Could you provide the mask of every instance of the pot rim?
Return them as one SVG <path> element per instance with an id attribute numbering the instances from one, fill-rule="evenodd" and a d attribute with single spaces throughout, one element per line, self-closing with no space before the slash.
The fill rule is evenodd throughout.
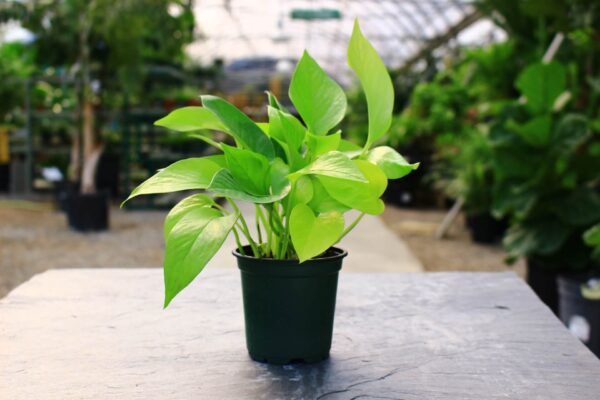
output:
<path id="1" fill-rule="evenodd" d="M 322 257 L 312 258 L 303 262 L 304 263 L 299 263 L 299 259 L 285 259 L 263 258 L 259 258 L 252 256 L 247 255 L 243 255 L 239 253 L 237 247 L 232 251 L 233 256 L 239 259 L 243 259 L 247 260 L 256 261 L 282 262 L 287 263 L 294 262 L 300 264 L 306 264 L 310 262 L 315 262 L 330 261 L 335 260 L 342 259 L 348 255 L 348 251 L 338 247 L 332 246 L 327 250 L 332 249 L 338 253 L 330 256 Z M 247 245 L 242 247 L 245 249 L 251 246 Z"/>

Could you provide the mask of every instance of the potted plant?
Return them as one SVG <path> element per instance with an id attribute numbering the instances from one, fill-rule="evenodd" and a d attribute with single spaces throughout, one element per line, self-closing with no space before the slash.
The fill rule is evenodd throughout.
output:
<path id="1" fill-rule="evenodd" d="M 494 175 L 494 200 L 493 208 L 496 215 L 510 217 L 510 227 L 504 240 L 510 261 L 522 256 L 528 259 L 528 282 L 537 294 L 554 312 L 558 312 L 558 295 L 556 278 L 559 274 L 576 272 L 585 273 L 591 269 L 591 251 L 582 240 L 582 233 L 600 220 L 600 191 L 598 177 L 600 165 L 600 155 L 596 148 L 597 139 L 591 128 L 590 120 L 585 115 L 567 111 L 571 92 L 567 90 L 566 68 L 558 62 L 532 64 L 519 75 L 516 84 L 522 95 L 521 100 L 509 105 L 492 125 L 490 133 L 493 149 Z"/>
<path id="2" fill-rule="evenodd" d="M 466 223 L 474 242 L 487 244 L 492 243 L 500 239 L 504 233 L 504 223 L 491 216 L 493 181 L 494 177 L 492 165 L 492 151 L 487 136 L 487 132 L 483 129 L 473 129 L 458 140 L 457 151 L 445 156 L 446 160 L 445 172 L 449 175 L 447 182 L 442 181 L 446 191 L 451 198 L 462 199 L 464 203 L 463 208 L 466 215 Z"/>
<path id="3" fill-rule="evenodd" d="M 255 360 L 279 364 L 299 360 L 310 362 L 327 358 L 330 349 L 338 274 L 347 252 L 334 246 L 357 225 L 364 214 L 380 214 L 385 209 L 381 197 L 388 180 L 403 177 L 417 167 L 389 147 L 372 147 L 373 142 L 383 135 L 390 126 L 394 93 L 386 67 L 355 23 L 348 49 L 348 63 L 357 75 L 365 92 L 369 114 L 368 137 L 363 147 L 348 143 L 335 128 L 344 116 L 347 99 L 341 87 L 324 72 L 306 51 L 296 66 L 289 90 L 289 96 L 303 122 L 287 111 L 272 94 L 268 93 L 268 123 L 256 123 L 227 101 L 211 95 L 201 95 L 202 107 L 185 107 L 174 111 L 155 123 L 182 133 L 209 129 L 224 132 L 233 138 L 235 146 L 217 142 L 205 136 L 198 136 L 217 148 L 223 154 L 181 160 L 163 169 L 134 189 L 128 199 L 141 195 L 203 188 L 207 193 L 194 194 L 178 203 L 166 217 L 164 229 L 166 245 L 164 266 L 165 306 L 199 274 L 230 233 L 235 236 L 237 247 L 233 253 L 241 270 L 247 345 L 250 356 Z M 256 211 L 256 235 L 251 233 L 250 224 L 239 211 L 239 201 L 254 203 Z M 353 208 L 361 213 L 352 223 L 345 225 L 343 214 Z M 219 205 L 214 197 L 224 197 L 231 209 Z"/>
<path id="4" fill-rule="evenodd" d="M 571 332 L 586 344 L 594 354 L 600 357 L 600 222 L 585 232 L 583 238 L 586 244 L 592 248 L 593 267 L 587 273 L 579 274 L 560 275 L 558 279 L 559 297 L 559 315 L 561 319 Z"/>

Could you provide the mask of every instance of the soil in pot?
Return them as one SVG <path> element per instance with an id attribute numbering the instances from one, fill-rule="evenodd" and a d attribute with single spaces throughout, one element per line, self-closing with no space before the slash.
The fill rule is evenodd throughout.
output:
<path id="1" fill-rule="evenodd" d="M 289 260 L 259 259 L 239 254 L 237 250 L 232 253 L 236 256 L 241 274 L 247 347 L 251 358 L 256 361 L 274 364 L 287 364 L 297 362 L 313 363 L 328 358 L 331 346 L 338 277 L 346 252 L 337 248 L 331 248 L 320 258 L 308 260 L 301 264 L 297 261 Z M 251 253 L 250 248 L 245 248 L 246 255 Z"/>
<path id="2" fill-rule="evenodd" d="M 584 298 L 581 291 L 582 286 L 591 278 L 587 276 L 563 275 L 558 276 L 558 284 L 560 297 L 559 306 L 559 314 L 560 318 L 570 331 L 584 343 L 594 354 L 600 358 L 600 300 L 593 300 Z"/>
<path id="3" fill-rule="evenodd" d="M 67 195 L 66 202 L 66 210 L 69 227 L 82 232 L 107 230 L 109 222 L 109 195 L 105 192 L 101 192 L 90 194 L 84 194 L 77 192 L 71 192 Z"/>

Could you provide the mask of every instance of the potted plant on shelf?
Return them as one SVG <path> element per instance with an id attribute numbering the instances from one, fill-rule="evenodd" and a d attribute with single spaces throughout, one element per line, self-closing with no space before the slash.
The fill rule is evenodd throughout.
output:
<path id="1" fill-rule="evenodd" d="M 174 111 L 155 123 L 182 133 L 208 129 L 224 132 L 233 138 L 235 146 L 219 143 L 205 136 L 198 137 L 219 149 L 223 154 L 181 160 L 163 169 L 134 189 L 128 199 L 140 195 L 203 188 L 207 193 L 194 194 L 178 203 L 166 217 L 164 228 L 166 245 L 164 266 L 165 306 L 199 274 L 230 233 L 235 236 L 237 247 L 233 253 L 241 270 L 247 345 L 251 357 L 255 360 L 281 364 L 296 360 L 311 362 L 326 358 L 330 350 L 337 285 L 337 276 L 347 252 L 334 246 L 357 225 L 364 214 L 380 214 L 385 209 L 381 197 L 389 179 L 401 178 L 417 168 L 390 147 L 372 147 L 373 142 L 383 135 L 390 126 L 394 95 L 391 80 L 382 61 L 355 23 L 348 49 L 348 63 L 357 75 L 365 92 L 369 114 L 368 138 L 364 146 L 358 147 L 343 139 L 335 128 L 342 119 L 346 108 L 346 98 L 342 88 L 324 72 L 306 51 L 296 66 L 289 90 L 289 96 L 303 122 L 287 111 L 272 94 L 268 93 L 268 123 L 256 123 L 227 101 L 214 96 L 201 95 L 202 107 L 186 107 Z M 254 203 L 256 211 L 256 234 L 252 235 L 248 222 L 239 211 L 238 201 Z M 343 214 L 352 209 L 361 212 L 353 222 L 346 226 Z M 219 205 L 214 196 L 225 198 L 232 210 Z"/>
<path id="2" fill-rule="evenodd" d="M 497 216 L 506 216 L 510 218 L 510 227 L 504 240 L 510 261 L 522 256 L 528 259 L 528 283 L 543 301 L 556 313 L 558 309 L 558 295 L 556 279 L 559 274 L 586 273 L 592 269 L 591 249 L 583 243 L 582 233 L 600 220 L 600 190 L 598 178 L 600 167 L 600 154 L 597 149 L 597 136 L 592 132 L 590 120 L 583 114 L 568 112 L 570 93 L 567 89 L 566 68 L 558 62 L 532 64 L 518 76 L 516 84 L 522 95 L 522 100 L 509 105 L 491 127 L 490 133 L 493 149 L 494 173 L 494 211 Z"/>

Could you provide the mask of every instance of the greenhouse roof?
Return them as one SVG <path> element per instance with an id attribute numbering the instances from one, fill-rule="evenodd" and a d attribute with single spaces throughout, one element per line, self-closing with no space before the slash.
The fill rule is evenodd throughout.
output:
<path id="1" fill-rule="evenodd" d="M 354 18 L 358 18 L 362 29 L 389 67 L 396 68 L 416 61 L 424 54 L 439 47 L 461 44 L 479 44 L 499 39 L 504 34 L 488 20 L 483 19 L 469 0 L 334 0 L 312 1 L 278 0 L 195 0 L 198 40 L 187 49 L 193 59 L 206 63 L 218 58 L 228 62 L 241 58 L 270 57 L 278 59 L 297 59 L 305 49 L 333 74 L 345 74 L 346 46 L 351 32 Z"/>

